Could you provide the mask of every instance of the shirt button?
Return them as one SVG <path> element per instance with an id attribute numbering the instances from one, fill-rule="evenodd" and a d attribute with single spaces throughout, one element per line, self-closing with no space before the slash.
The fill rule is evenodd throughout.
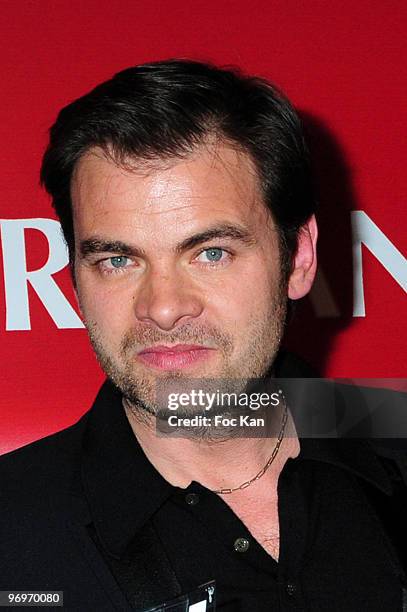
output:
<path id="1" fill-rule="evenodd" d="M 295 584 L 291 583 L 287 583 L 286 586 L 286 592 L 289 597 L 294 596 L 297 590 L 297 588 Z"/>
<path id="2" fill-rule="evenodd" d="M 246 538 L 240 537 L 239 539 L 238 537 L 234 543 L 234 550 L 237 552 L 242 553 L 247 551 L 249 547 L 250 543 Z"/>
<path id="3" fill-rule="evenodd" d="M 194 493 L 190 493 L 185 496 L 185 500 L 187 504 L 192 506 L 198 504 L 199 500 L 199 495 Z"/>

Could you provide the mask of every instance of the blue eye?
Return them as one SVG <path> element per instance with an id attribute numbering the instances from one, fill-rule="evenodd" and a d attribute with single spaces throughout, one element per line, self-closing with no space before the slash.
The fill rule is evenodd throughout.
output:
<path id="1" fill-rule="evenodd" d="M 207 261 L 211 263 L 215 263 L 221 260 L 224 252 L 224 250 L 220 248 L 208 248 L 210 249 L 206 249 L 200 254 L 200 258 L 203 254 L 206 258 L 206 262 Z"/>
<path id="2" fill-rule="evenodd" d="M 128 257 L 124 256 L 116 256 L 109 258 L 109 261 L 114 268 L 120 268 L 124 267 L 127 263 L 128 259 Z"/>

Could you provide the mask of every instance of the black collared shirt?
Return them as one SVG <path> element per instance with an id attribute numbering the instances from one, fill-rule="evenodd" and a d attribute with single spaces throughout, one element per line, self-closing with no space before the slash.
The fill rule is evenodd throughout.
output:
<path id="1" fill-rule="evenodd" d="M 139 557 L 146 532 L 153 532 L 162 544 L 162 555 L 172 572 L 180 594 L 193 591 L 199 585 L 215 579 L 217 592 L 217 609 L 227 612 L 290 610 L 320 612 L 384 611 L 403 610 L 403 572 L 399 557 L 371 502 L 371 495 L 387 502 L 391 498 L 392 484 L 387 471 L 369 444 L 358 440 L 301 440 L 301 452 L 297 458 L 288 460 L 280 476 L 278 486 L 280 529 L 280 555 L 278 563 L 259 545 L 245 526 L 221 498 L 194 481 L 187 489 L 174 488 L 155 469 L 145 456 L 132 431 L 121 404 L 121 395 L 109 384 L 105 384 L 90 414 L 84 444 L 82 477 L 84 490 L 93 520 L 89 530 L 130 604 L 137 609 L 133 577 L 140 570 L 154 573 L 155 568 L 146 555 Z M 151 605 L 162 603 L 165 587 L 157 574 L 157 594 L 151 592 Z"/>

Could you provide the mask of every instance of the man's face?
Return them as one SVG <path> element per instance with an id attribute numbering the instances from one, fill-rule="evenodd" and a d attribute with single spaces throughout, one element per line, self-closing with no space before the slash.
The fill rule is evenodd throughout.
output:
<path id="1" fill-rule="evenodd" d="M 106 158 L 100 149 L 89 150 L 78 163 L 72 180 L 75 238 L 75 279 L 80 307 L 96 353 L 107 374 L 131 401 L 137 398 L 147 405 L 153 405 L 157 383 L 171 379 L 244 379 L 261 377 L 270 367 L 278 349 L 286 314 L 286 291 L 281 278 L 277 229 L 262 201 L 257 175 L 249 156 L 225 145 L 209 146 L 199 148 L 188 158 L 150 166 L 133 160 L 134 169 L 125 170 Z"/>

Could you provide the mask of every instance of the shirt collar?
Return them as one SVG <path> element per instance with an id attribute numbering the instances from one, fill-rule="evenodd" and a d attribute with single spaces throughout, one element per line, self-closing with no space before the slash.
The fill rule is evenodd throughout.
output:
<path id="1" fill-rule="evenodd" d="M 384 493 L 388 495 L 392 494 L 392 486 L 390 478 L 369 440 L 359 439 L 319 439 L 303 438 L 300 440 L 301 450 L 298 460 L 306 460 L 321 461 L 335 466 L 345 470 L 363 479 L 376 487 Z"/>
<path id="2" fill-rule="evenodd" d="M 105 381 L 90 412 L 82 450 L 82 477 L 85 494 L 97 534 L 105 549 L 115 557 L 120 557 L 136 534 L 145 523 L 177 489 L 166 481 L 148 460 L 134 435 L 123 408 L 121 392 L 109 381 Z M 296 461 L 306 460 L 321 461 L 344 469 L 366 480 L 389 495 L 392 489 L 390 479 L 369 442 L 361 440 L 311 439 L 300 439 L 301 451 Z"/>
<path id="3" fill-rule="evenodd" d="M 391 480 L 378 455 L 369 428 L 369 418 L 377 392 L 368 388 L 334 382 L 327 379 L 313 378 L 284 378 L 279 377 L 279 383 L 283 389 L 300 439 L 301 451 L 298 459 L 322 461 L 341 468 L 369 482 L 388 495 L 392 492 Z M 344 423 L 349 425 L 347 437 L 341 437 Z M 387 401 L 391 403 L 391 394 L 386 394 Z"/>
<path id="4" fill-rule="evenodd" d="M 113 555 L 119 557 L 124 553 L 127 545 L 142 526 L 165 501 L 175 488 L 165 480 L 148 460 L 134 435 L 123 408 L 121 392 L 108 380 L 102 387 L 89 414 L 89 420 L 84 439 L 82 462 L 82 475 L 85 492 L 96 531 L 104 547 Z"/>

